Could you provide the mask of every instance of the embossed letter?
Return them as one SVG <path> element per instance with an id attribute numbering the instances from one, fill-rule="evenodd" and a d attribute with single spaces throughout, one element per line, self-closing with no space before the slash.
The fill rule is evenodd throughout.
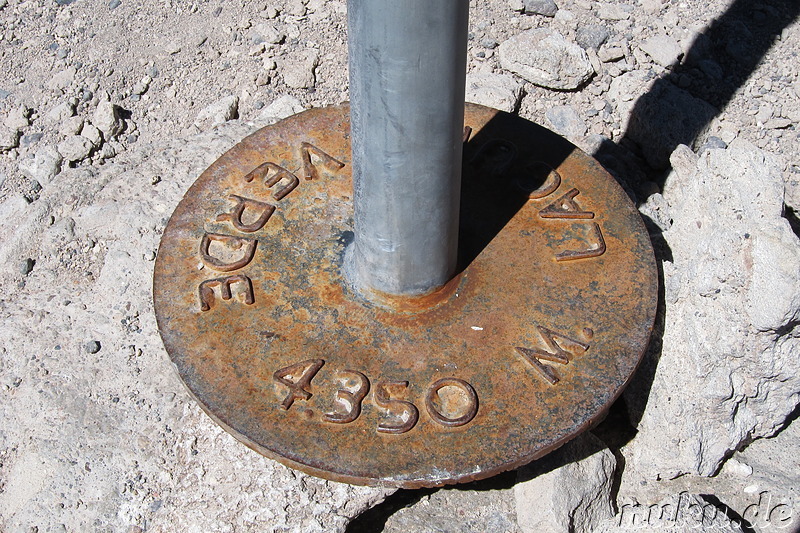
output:
<path id="1" fill-rule="evenodd" d="M 238 203 L 230 213 L 221 214 L 217 216 L 217 221 L 230 221 L 233 226 L 238 230 L 247 233 L 251 233 L 260 230 L 266 223 L 275 211 L 276 207 L 267 203 L 241 197 L 237 195 L 230 195 L 230 200 Z M 256 209 L 261 210 L 261 214 L 257 220 L 249 224 L 243 224 L 242 217 L 246 208 Z"/>
<path id="2" fill-rule="evenodd" d="M 244 176 L 244 181 L 251 182 L 255 179 L 264 179 L 266 187 L 273 187 L 281 181 L 286 179 L 287 183 L 283 187 L 276 189 L 273 193 L 273 199 L 280 200 L 283 198 L 298 186 L 299 182 L 298 178 L 291 172 L 280 166 L 267 161 Z M 269 175 L 272 170 L 272 176 Z"/>
<path id="3" fill-rule="evenodd" d="M 577 188 L 573 188 L 557 200 L 539 212 L 540 217 L 545 218 L 582 219 L 591 219 L 595 216 L 593 212 L 583 211 L 574 199 L 580 192 Z"/>
<path id="4" fill-rule="evenodd" d="M 561 339 L 563 344 L 575 350 L 586 351 L 590 346 L 566 336 L 555 332 L 547 328 L 537 325 L 536 328 L 544 342 L 548 350 L 546 351 L 539 348 L 532 348 L 516 347 L 516 349 L 542 376 L 550 385 L 555 385 L 560 379 L 554 369 L 549 365 L 544 364 L 541 360 L 551 361 L 566 365 L 570 362 L 569 356 L 572 355 L 566 350 L 556 340 L 556 338 Z"/>
<path id="5" fill-rule="evenodd" d="M 215 270 L 223 272 L 230 272 L 241 268 L 247 265 L 253 259 L 258 241 L 254 239 L 219 234 L 205 233 L 201 241 L 200 248 L 200 254 L 204 264 Z M 242 257 L 234 261 L 228 262 L 210 255 L 209 250 L 210 246 L 213 241 L 221 242 L 232 250 L 238 250 L 244 248 Z"/>
<path id="6" fill-rule="evenodd" d="M 470 384 L 463 380 L 455 378 L 445 378 L 437 381 L 431 386 L 425 399 L 426 409 L 433 420 L 442 425 L 449 427 L 458 427 L 468 423 L 477 415 L 478 405 L 478 400 L 476 392 Z M 456 400 L 442 399 L 440 391 L 445 388 L 458 389 L 462 392 Z M 458 416 L 450 417 L 446 414 L 454 414 Z M 452 413 L 443 414 L 443 411 L 451 411 Z"/>
<path id="7" fill-rule="evenodd" d="M 222 300 L 230 300 L 232 297 L 231 285 L 235 283 L 244 283 L 244 302 L 249 305 L 254 304 L 254 295 L 251 281 L 249 277 L 242 275 L 235 275 L 226 277 L 207 280 L 200 284 L 199 289 L 198 288 L 201 311 L 207 311 L 212 308 L 215 300 L 213 288 L 219 286 Z"/>
<path id="8" fill-rule="evenodd" d="M 311 159 L 312 154 L 321 160 L 322 166 L 330 172 L 335 173 L 346 165 L 345 164 L 329 155 L 319 148 L 304 141 L 301 145 L 301 152 L 303 164 L 303 171 L 305 180 L 319 179 L 319 172 Z"/>
<path id="9" fill-rule="evenodd" d="M 593 223 L 593 233 L 596 243 L 593 247 L 585 250 L 577 251 L 568 250 L 557 254 L 555 259 L 558 261 L 565 261 L 602 256 L 606 250 L 605 242 L 600 228 L 597 223 Z"/>

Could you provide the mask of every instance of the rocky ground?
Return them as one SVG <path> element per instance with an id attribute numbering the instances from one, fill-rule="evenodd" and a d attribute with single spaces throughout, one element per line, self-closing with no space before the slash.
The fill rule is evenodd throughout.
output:
<path id="1" fill-rule="evenodd" d="M 166 220 L 190 184 L 212 161 L 254 129 L 301 110 L 347 101 L 346 4 L 342 1 L 304 0 L 153 2 L 74 0 L 0 0 L 0 320 L 0 530 L 11 532 L 90 531 L 599 531 L 716 529 L 722 531 L 800 531 L 800 470 L 797 407 L 800 396 L 800 220 L 800 133 L 800 3 L 793 0 L 732 1 L 652 0 L 471 0 L 467 99 L 516 113 L 550 127 L 594 155 L 617 177 L 641 209 L 657 251 L 663 287 L 654 340 L 629 389 L 600 425 L 540 462 L 485 482 L 439 490 L 394 492 L 327 482 L 299 474 L 255 454 L 222 431 L 198 409 L 174 374 L 157 334 L 150 294 L 153 260 Z"/>

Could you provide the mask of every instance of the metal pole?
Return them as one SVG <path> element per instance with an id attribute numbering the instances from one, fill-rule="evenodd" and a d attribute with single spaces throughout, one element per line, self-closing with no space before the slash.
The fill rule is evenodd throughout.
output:
<path id="1" fill-rule="evenodd" d="M 359 289 L 408 296 L 426 294 L 445 284 L 456 272 L 465 86 L 468 0 L 348 0 L 348 30 L 355 238 L 348 274 Z"/>

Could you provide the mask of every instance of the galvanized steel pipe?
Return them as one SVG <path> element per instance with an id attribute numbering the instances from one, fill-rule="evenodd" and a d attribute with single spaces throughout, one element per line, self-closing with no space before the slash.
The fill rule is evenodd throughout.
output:
<path id="1" fill-rule="evenodd" d="M 348 30 L 355 239 L 348 267 L 350 278 L 362 291 L 411 296 L 429 293 L 447 282 L 456 270 L 459 214 L 468 10 L 469 0 L 348 0 Z"/>

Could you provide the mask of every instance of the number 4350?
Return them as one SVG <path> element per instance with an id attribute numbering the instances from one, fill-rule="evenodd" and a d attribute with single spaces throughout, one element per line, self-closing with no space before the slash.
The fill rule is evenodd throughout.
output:
<path id="1" fill-rule="evenodd" d="M 469 423 L 478 412 L 478 397 L 473 387 L 465 381 L 457 378 L 447 377 L 434 382 L 428 389 L 424 399 L 425 408 L 432 420 L 445 427 L 458 427 Z M 409 381 L 376 381 L 371 399 L 376 406 L 385 412 L 385 420 L 378 424 L 376 429 L 379 433 L 402 434 L 412 429 L 419 420 L 419 410 L 414 403 L 405 398 Z M 340 387 L 334 392 L 335 410 L 322 416 L 322 420 L 329 423 L 344 424 L 353 422 L 360 416 L 363 402 L 371 388 L 370 380 L 363 373 L 353 370 L 342 370 L 335 375 Z M 277 370 L 273 375 L 275 381 L 289 389 L 281 404 L 282 409 L 289 410 L 296 400 L 307 401 L 313 396 L 308 390 L 313 379 L 326 362 L 322 359 L 310 359 Z"/>

